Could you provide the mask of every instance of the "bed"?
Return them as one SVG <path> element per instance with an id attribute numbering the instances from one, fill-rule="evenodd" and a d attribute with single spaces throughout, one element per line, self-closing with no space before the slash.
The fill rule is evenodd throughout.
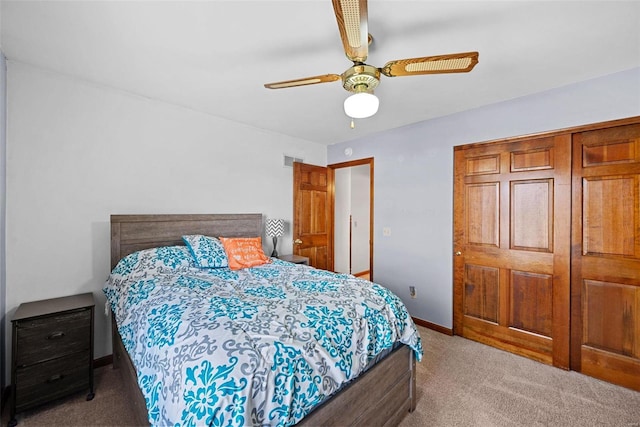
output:
<path id="1" fill-rule="evenodd" d="M 210 425 L 397 425 L 407 414 L 415 409 L 415 363 L 422 353 L 420 338 L 407 313 L 401 313 L 394 319 L 399 326 L 406 343 L 397 342 L 381 350 L 374 348 L 376 356 L 359 357 L 359 363 L 351 359 L 347 367 L 341 361 L 334 366 L 342 366 L 343 382 L 329 376 L 315 376 L 310 373 L 319 367 L 300 362 L 290 363 L 282 370 L 301 369 L 306 373 L 279 372 L 274 378 L 284 378 L 294 390 L 281 392 L 277 383 L 273 391 L 267 384 L 255 385 L 259 380 L 249 374 L 257 369 L 254 362 L 246 362 L 240 371 L 246 378 L 233 379 L 224 375 L 242 364 L 234 357 L 246 351 L 233 352 L 233 367 L 215 363 L 209 367 L 209 375 L 220 379 L 217 393 L 221 396 L 231 395 L 233 389 L 241 386 L 252 390 L 250 394 L 264 394 L 280 404 L 284 399 L 278 393 L 302 396 L 308 406 L 285 409 L 291 413 L 285 418 L 276 417 L 279 410 L 253 402 L 253 410 L 242 416 L 234 409 L 240 396 L 228 397 L 226 408 L 233 409 L 224 416 L 222 409 L 199 409 L 194 412 L 209 412 L 204 418 L 196 419 L 185 410 L 187 417 L 177 421 L 168 417 L 166 407 L 154 405 L 169 391 L 187 382 L 191 387 L 191 391 L 178 390 L 182 396 L 193 395 L 197 382 L 204 377 L 206 359 L 198 359 L 200 371 L 195 368 L 187 368 L 182 374 L 187 380 L 176 380 L 175 384 L 168 378 L 160 379 L 132 361 L 142 353 L 138 349 L 142 341 L 155 333 L 149 329 L 146 337 L 134 338 L 121 312 L 122 324 L 117 321 L 118 304 L 113 290 L 104 285 L 112 313 L 113 365 L 121 374 L 127 395 L 136 415 L 136 424 L 141 425 L 172 423 L 186 425 L 200 425 L 205 418 Z M 125 264 L 130 255 L 153 248 L 170 248 L 184 245 L 182 235 L 200 235 L 222 237 L 254 237 L 263 235 L 263 218 L 261 214 L 211 214 L 207 215 L 111 215 L 111 268 Z M 321 276 L 335 274 L 274 259 L 267 265 L 240 271 L 228 281 L 211 280 L 217 296 L 228 292 L 238 292 L 238 283 L 242 282 L 246 289 L 255 291 L 256 287 L 246 287 L 248 274 L 264 279 L 260 292 L 271 288 L 269 278 L 274 275 L 294 277 L 297 284 L 306 283 L 305 275 Z M 377 300 L 376 294 L 383 295 L 389 305 L 403 306 L 397 297 L 388 295 L 380 286 L 349 276 L 344 278 L 344 289 L 351 289 L 356 285 L 366 287 L 372 284 L 374 293 L 364 299 Z M 231 324 L 239 330 L 246 332 L 253 327 L 243 321 L 242 311 L 235 311 L 233 315 L 215 319 L 218 323 Z M 266 354 L 264 360 L 282 360 L 282 354 L 292 355 L 295 351 L 285 345 L 292 343 L 285 339 L 285 343 L 273 346 L 279 350 L 288 349 L 281 354 L 275 354 L 265 346 L 259 350 Z M 191 285 L 179 298 L 201 300 L 198 288 Z M 144 357 L 154 359 L 149 365 L 167 363 L 145 350 Z M 309 344 L 305 351 L 318 353 L 324 346 Z M 145 271 L 136 283 L 141 283 L 150 278 Z M 358 376 L 350 372 L 353 366 L 362 371 Z M 230 274 L 221 270 L 214 273 L 216 277 Z M 366 346 L 369 350 L 377 344 L 369 342 Z M 154 378 L 159 382 L 150 385 L 149 378 Z M 180 350 L 174 347 L 171 354 L 178 354 Z M 160 313 L 160 307 L 155 307 L 153 313 Z M 262 308 L 254 308 L 248 317 Z M 319 335 L 331 335 L 321 329 Z M 208 349 L 224 346 L 211 344 Z M 160 327 L 159 335 L 167 332 Z M 320 366 L 321 370 L 328 370 L 328 366 Z M 215 336 L 204 339 L 215 341 Z M 402 316 L 405 325 L 399 325 Z M 222 335 L 227 331 L 215 331 Z M 164 285 L 159 288 L 174 288 Z M 195 280 L 199 277 L 189 276 Z"/>

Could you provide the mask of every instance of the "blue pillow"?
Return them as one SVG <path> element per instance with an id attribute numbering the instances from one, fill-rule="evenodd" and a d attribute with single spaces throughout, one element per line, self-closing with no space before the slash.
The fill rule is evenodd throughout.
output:
<path id="1" fill-rule="evenodd" d="M 228 262 L 227 255 L 221 242 L 217 239 L 212 237 L 201 235 L 186 235 L 181 237 L 189 249 L 194 259 L 197 266 L 201 268 L 219 268 L 228 267 Z"/>

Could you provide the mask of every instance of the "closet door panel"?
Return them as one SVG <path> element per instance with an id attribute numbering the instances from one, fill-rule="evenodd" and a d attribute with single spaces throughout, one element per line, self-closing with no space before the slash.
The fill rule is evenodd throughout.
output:
<path id="1" fill-rule="evenodd" d="M 499 296 L 499 270 L 495 268 L 479 266 L 468 264 L 465 267 L 465 282 L 464 311 L 465 315 L 497 324 L 498 320 Z"/>
<path id="2" fill-rule="evenodd" d="M 471 184 L 466 187 L 466 204 L 469 208 L 466 213 L 466 228 L 465 232 L 468 237 L 468 243 L 474 245 L 499 246 L 499 182 L 487 182 L 489 183 Z"/>
<path id="3" fill-rule="evenodd" d="M 553 179 L 529 181 L 516 181 L 511 183 L 511 248 L 514 249 L 552 252 L 553 220 Z"/>
<path id="4" fill-rule="evenodd" d="M 568 368 L 569 360 L 569 265 L 570 155 L 570 138 L 561 136 L 466 147 L 455 151 L 454 217 L 454 333 L 546 363 Z"/>
<path id="5" fill-rule="evenodd" d="M 511 309 L 509 327 L 514 328 L 552 338 L 553 304 L 553 279 L 551 275 L 545 274 L 537 274 L 526 272 L 512 271 L 511 290 Z"/>
<path id="6" fill-rule="evenodd" d="M 638 319 L 640 319 L 640 287 L 636 286 L 592 280 L 584 280 L 583 296 L 585 317 L 584 332 L 584 345 L 635 358 L 640 358 L 640 338 L 636 332 Z"/>
<path id="7" fill-rule="evenodd" d="M 572 300 L 571 368 L 586 374 L 640 391 L 640 125 L 633 124 L 613 128 L 576 133 L 573 137 L 573 211 L 579 213 L 573 217 L 572 285 Z"/>
<path id="8" fill-rule="evenodd" d="M 602 176 L 590 178 L 583 178 L 583 254 L 592 255 L 635 256 L 635 237 L 632 226 L 635 222 L 635 203 L 634 190 L 638 187 L 636 176 Z"/>
<path id="9" fill-rule="evenodd" d="M 525 151 L 515 151 L 511 152 L 511 172 L 517 172 L 535 170 L 550 169 L 554 169 L 554 151 L 552 138 L 548 138 L 541 140 L 549 146 L 540 149 L 536 149 Z"/>

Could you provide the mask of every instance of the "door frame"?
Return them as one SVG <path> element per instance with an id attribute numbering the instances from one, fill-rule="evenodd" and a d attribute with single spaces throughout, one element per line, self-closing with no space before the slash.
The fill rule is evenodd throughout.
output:
<path id="1" fill-rule="evenodd" d="M 356 166 L 369 165 L 370 182 L 369 195 L 369 280 L 373 282 L 373 268 L 374 218 L 374 157 L 360 159 L 328 165 L 327 167 L 333 171 L 337 169 L 347 168 Z M 335 207 L 333 202 L 335 199 L 335 181 L 331 180 L 329 188 L 329 197 L 332 201 L 331 206 L 330 218 L 331 224 L 330 228 L 332 234 L 329 240 L 330 252 L 334 254 L 335 236 L 333 235 L 335 228 Z M 334 270 L 334 260 L 332 256 L 331 261 L 331 269 Z"/>

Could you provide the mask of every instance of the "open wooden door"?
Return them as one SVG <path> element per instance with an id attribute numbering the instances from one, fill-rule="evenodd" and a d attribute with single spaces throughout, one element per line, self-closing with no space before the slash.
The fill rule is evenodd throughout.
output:
<path id="1" fill-rule="evenodd" d="M 571 141 L 570 134 L 540 138 L 455 147 L 454 216 L 454 333 L 549 364 L 569 369 L 569 330 L 571 167 Z"/>
<path id="2" fill-rule="evenodd" d="M 585 374 L 640 391 L 640 123 L 612 128 L 581 132 L 573 135 L 573 173 L 572 272 L 571 300 L 572 308 L 571 368 Z"/>
<path id="3" fill-rule="evenodd" d="M 294 212 L 293 219 L 293 235 L 294 243 L 293 248 L 294 254 L 309 257 L 309 264 L 314 267 L 327 270 L 333 270 L 333 261 L 331 249 L 331 239 L 333 235 L 332 223 L 333 203 L 332 198 L 333 170 L 325 167 L 294 162 L 293 197 Z"/>

